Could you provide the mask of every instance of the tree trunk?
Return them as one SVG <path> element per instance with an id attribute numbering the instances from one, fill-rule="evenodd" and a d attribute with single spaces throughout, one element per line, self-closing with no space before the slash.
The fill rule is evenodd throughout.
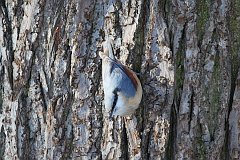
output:
<path id="1" fill-rule="evenodd" d="M 121 0 L 105 1 L 69 0 L 33 0 L 29 1 L 15 0 L 0 0 L 0 159 L 137 159 L 214 159 L 240 159 L 240 55 L 240 4 L 238 0 L 150 0 Z M 143 87 L 143 98 L 139 108 L 134 115 L 126 118 L 118 117 L 110 120 L 104 106 L 101 72 L 101 61 L 98 55 L 103 41 L 109 35 L 114 37 L 114 48 L 117 59 L 138 73 Z"/>

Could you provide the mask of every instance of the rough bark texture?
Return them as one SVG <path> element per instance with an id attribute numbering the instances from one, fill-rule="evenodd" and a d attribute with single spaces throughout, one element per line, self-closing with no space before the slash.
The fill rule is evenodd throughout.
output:
<path id="1" fill-rule="evenodd" d="M 0 0 L 0 159 L 133 159 L 236 159 L 240 159 L 240 4 L 238 0 L 134 0 L 106 0 L 102 1 L 72 0 L 25 0 Z M 139 73 L 144 92 L 142 102 L 135 114 L 127 118 L 118 117 L 112 120 L 105 111 L 103 104 L 103 95 L 101 77 L 101 63 L 98 53 L 106 36 L 113 36 L 116 56 L 120 61 Z"/>

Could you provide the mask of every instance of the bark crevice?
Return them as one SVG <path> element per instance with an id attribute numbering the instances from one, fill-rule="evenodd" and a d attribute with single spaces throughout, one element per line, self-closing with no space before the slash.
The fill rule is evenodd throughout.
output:
<path id="1" fill-rule="evenodd" d="M 1 126 L 0 137 L 0 159 L 5 159 L 4 156 L 5 149 L 5 145 L 6 135 L 4 131 L 4 126 Z"/>
<path id="2" fill-rule="evenodd" d="M 6 65 L 7 67 L 8 77 L 11 89 L 13 90 L 13 67 L 12 63 L 14 60 L 13 42 L 12 41 L 12 22 L 9 16 L 8 11 L 8 7 L 6 6 L 6 2 L 5 0 L 1 0 L 0 3 L 0 5 L 3 16 L 4 21 L 2 22 L 5 28 L 4 31 L 4 37 L 5 43 L 3 44 L 7 46 L 6 57 L 7 55 L 7 60 Z"/>

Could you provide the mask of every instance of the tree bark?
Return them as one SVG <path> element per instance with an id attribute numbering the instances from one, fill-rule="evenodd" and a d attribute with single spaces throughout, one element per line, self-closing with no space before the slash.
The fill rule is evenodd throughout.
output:
<path id="1" fill-rule="evenodd" d="M 150 0 L 116 0 L 108 1 L 62 0 L 58 1 L 44 0 L 33 0 L 29 1 L 15 0 L 0 0 L 0 159 L 145 159 L 240 159 L 240 69 L 240 4 L 238 0 Z M 143 97 L 139 108 L 134 115 L 125 118 L 121 117 L 110 119 L 104 108 L 104 104 L 101 73 L 101 61 L 98 55 L 102 43 L 107 36 L 114 37 L 114 49 L 117 59 L 138 73 L 143 87 Z"/>

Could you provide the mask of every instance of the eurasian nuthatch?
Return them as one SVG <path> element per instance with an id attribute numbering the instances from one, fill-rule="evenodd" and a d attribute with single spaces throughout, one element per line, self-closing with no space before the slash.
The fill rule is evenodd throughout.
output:
<path id="1" fill-rule="evenodd" d="M 100 52 L 99 54 L 102 60 L 102 76 L 104 93 L 104 97 L 105 107 L 108 112 L 110 112 L 110 116 L 118 115 L 123 116 L 127 116 L 133 113 L 138 107 L 141 101 L 142 95 L 142 87 L 140 81 L 134 72 L 125 66 L 115 59 L 113 52 L 112 43 L 110 40 L 106 40 L 108 41 L 103 42 L 103 52 Z"/>

